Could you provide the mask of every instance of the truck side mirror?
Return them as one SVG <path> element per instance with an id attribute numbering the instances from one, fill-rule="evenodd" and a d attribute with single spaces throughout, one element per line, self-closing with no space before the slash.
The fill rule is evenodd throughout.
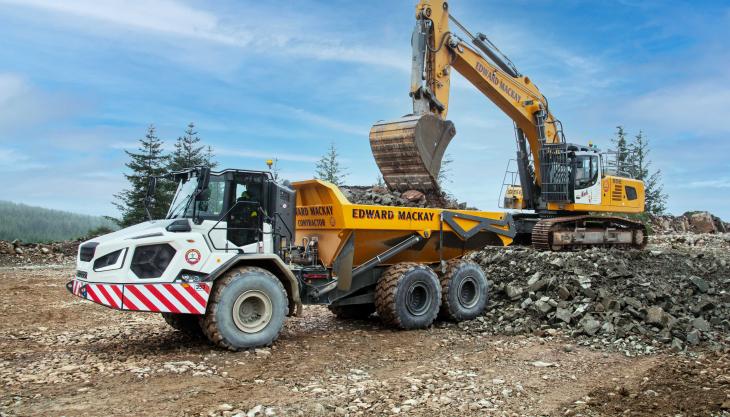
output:
<path id="1" fill-rule="evenodd" d="M 199 172 L 198 191 L 203 191 L 207 189 L 209 185 L 210 179 L 210 168 L 208 167 L 201 167 Z"/>

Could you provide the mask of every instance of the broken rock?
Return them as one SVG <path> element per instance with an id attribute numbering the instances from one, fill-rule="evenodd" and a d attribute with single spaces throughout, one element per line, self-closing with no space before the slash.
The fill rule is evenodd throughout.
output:
<path id="1" fill-rule="evenodd" d="M 589 314 L 583 317 L 578 324 L 582 327 L 583 332 L 591 336 L 596 334 L 601 327 L 601 322 L 595 319 Z"/>

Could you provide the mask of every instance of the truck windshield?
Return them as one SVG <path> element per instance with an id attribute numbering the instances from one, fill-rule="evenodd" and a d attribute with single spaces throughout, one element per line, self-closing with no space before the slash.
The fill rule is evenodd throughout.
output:
<path id="1" fill-rule="evenodd" d="M 195 194 L 198 186 L 198 177 L 193 177 L 187 180 L 184 179 L 180 181 L 174 198 L 167 215 L 166 219 L 189 218 L 194 217 L 207 220 L 218 220 L 224 210 L 226 190 L 226 182 L 224 178 L 220 176 L 211 176 L 207 189 L 203 191 L 201 195 L 196 198 Z"/>
<path id="2" fill-rule="evenodd" d="M 188 180 L 181 180 L 179 184 L 166 218 L 168 219 L 183 218 L 187 210 L 191 203 L 198 185 L 198 177 L 194 177 Z"/>

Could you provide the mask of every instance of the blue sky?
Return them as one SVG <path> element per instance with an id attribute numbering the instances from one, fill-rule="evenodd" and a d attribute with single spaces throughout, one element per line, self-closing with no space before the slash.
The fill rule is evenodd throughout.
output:
<path id="1" fill-rule="evenodd" d="M 414 20 L 414 1 L 186 1 L 0 0 L 0 172 L 5 184 L 2 199 L 83 213 L 115 215 L 111 196 L 124 187 L 124 149 L 131 149 L 152 122 L 170 147 L 189 121 L 194 121 L 205 143 L 213 145 L 221 167 L 265 169 L 264 159 L 278 157 L 284 176 L 294 180 L 312 177 L 316 161 L 334 141 L 349 168 L 348 183 L 372 184 L 379 175 L 369 150 L 368 130 L 375 121 L 400 117 L 410 111 L 409 86 L 410 33 Z M 634 135 L 641 128 L 652 142 L 655 167 L 662 169 L 671 213 L 703 208 L 730 219 L 730 125 L 726 107 L 730 102 L 730 6 L 726 1 L 513 1 L 453 0 L 451 12 L 475 32 L 485 32 L 549 98 L 552 112 L 563 122 L 569 142 L 607 144 L 619 123 Z M 495 209 L 506 161 L 514 156 L 513 123 L 459 76 L 454 78 L 449 116 L 459 131 L 447 152 L 453 158 L 451 193 L 483 209 Z"/>

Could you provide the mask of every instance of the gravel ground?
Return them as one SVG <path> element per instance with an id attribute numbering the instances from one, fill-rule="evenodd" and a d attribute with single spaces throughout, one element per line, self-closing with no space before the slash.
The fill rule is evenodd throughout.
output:
<path id="1" fill-rule="evenodd" d="M 99 415 L 204 416 L 325 415 L 406 415 L 410 416 L 465 415 L 730 415 L 730 370 L 728 352 L 698 348 L 679 354 L 662 351 L 649 355 L 631 356 L 593 344 L 586 344 L 562 330 L 532 334 L 496 334 L 492 331 L 474 331 L 476 322 L 469 324 L 438 323 L 429 330 L 403 332 L 381 327 L 376 317 L 368 321 L 337 321 L 324 307 L 306 307 L 304 316 L 288 320 L 284 333 L 272 349 L 235 353 L 214 349 L 203 340 L 188 339 L 167 326 L 157 314 L 116 312 L 69 296 L 63 285 L 72 272 L 71 266 L 0 269 L 0 310 L 4 319 L 0 326 L 0 416 L 31 415 L 95 416 Z"/>

